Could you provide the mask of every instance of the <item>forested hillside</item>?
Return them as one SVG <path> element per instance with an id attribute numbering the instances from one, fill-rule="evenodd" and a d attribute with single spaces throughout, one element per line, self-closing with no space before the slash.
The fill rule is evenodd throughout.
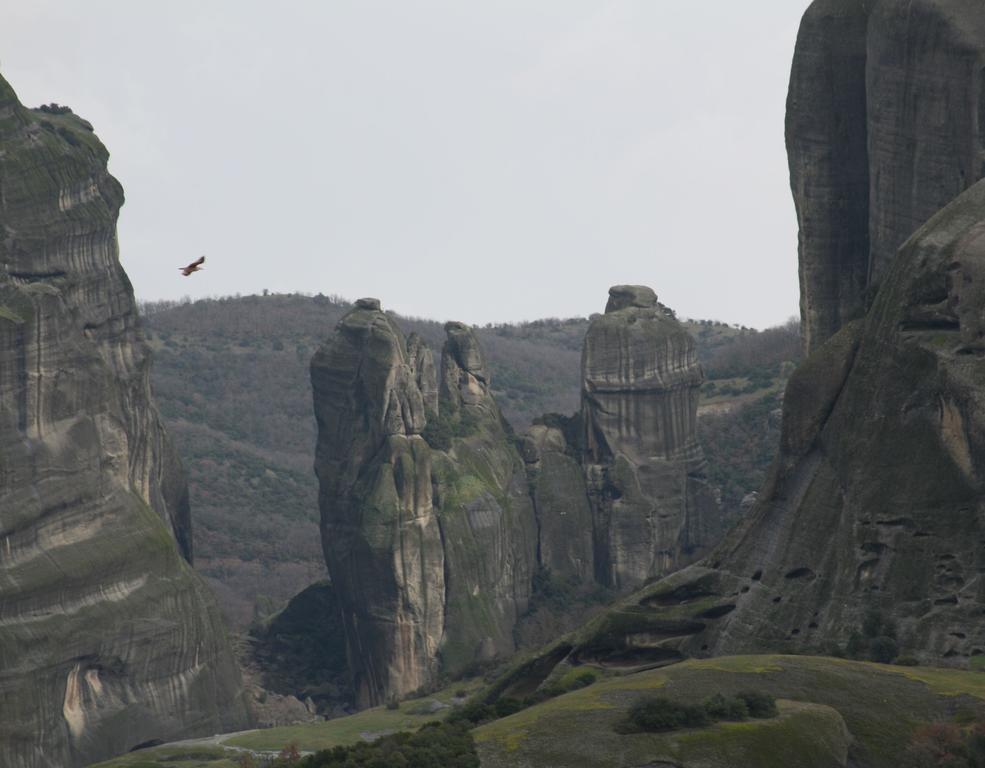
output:
<path id="1" fill-rule="evenodd" d="M 311 355 L 351 305 L 338 297 L 293 294 L 233 297 L 192 302 L 149 302 L 141 306 L 147 337 L 156 353 L 153 380 L 161 410 L 189 471 L 195 530 L 196 568 L 209 580 L 233 626 L 243 627 L 256 615 L 269 613 L 308 584 L 325 576 L 317 523 L 317 483 L 312 468 L 315 433 L 308 365 Z M 706 374 L 700 428 L 713 485 L 720 487 L 726 514 L 737 515 L 742 496 L 757 489 L 772 458 L 778 433 L 778 418 L 769 414 L 779 407 L 783 384 L 800 350 L 796 324 L 760 332 L 707 321 L 689 321 Z M 492 390 L 508 419 L 519 431 L 544 412 L 572 413 L 579 405 L 581 345 L 588 322 L 587 318 L 488 326 L 477 331 L 492 373 Z M 438 352 L 444 336 L 441 322 L 396 317 L 405 332 L 415 331 Z"/>

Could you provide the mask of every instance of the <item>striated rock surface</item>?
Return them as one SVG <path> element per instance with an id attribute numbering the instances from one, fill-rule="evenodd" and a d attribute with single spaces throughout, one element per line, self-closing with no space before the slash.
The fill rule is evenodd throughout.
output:
<path id="1" fill-rule="evenodd" d="M 445 325 L 446 339 L 442 352 L 440 416 L 456 435 L 447 451 L 434 451 L 434 477 L 446 562 L 446 607 L 445 634 L 441 649 L 442 667 L 451 674 L 458 674 L 475 661 L 486 661 L 511 654 L 516 649 L 512 630 L 527 608 L 536 563 L 538 532 L 523 461 L 513 444 L 511 432 L 490 392 L 490 375 L 476 338 L 468 326 L 454 321 Z"/>
<path id="2" fill-rule="evenodd" d="M 340 321 L 332 337 L 321 347 L 310 363 L 318 434 L 315 468 L 320 482 L 322 539 L 328 568 L 339 599 L 357 700 L 362 704 L 379 703 L 385 695 L 405 693 L 429 684 L 437 672 L 437 653 L 444 626 L 445 563 L 440 529 L 432 498 L 431 450 L 420 434 L 426 425 L 425 405 L 401 330 L 380 310 L 378 302 L 363 300 Z"/>
<path id="3" fill-rule="evenodd" d="M 809 352 L 832 335 L 847 319 L 861 317 L 869 269 L 869 171 L 867 137 L 866 60 L 868 15 L 872 3 L 858 0 L 816 0 L 807 10 L 800 25 L 787 99 L 786 138 L 792 191 L 799 225 L 800 306 L 805 347 Z"/>
<path id="4" fill-rule="evenodd" d="M 535 556 L 536 530 L 522 462 L 508 440 L 499 411 L 488 390 L 488 375 L 475 338 L 466 326 L 450 322 L 441 364 L 440 402 L 435 410 L 433 365 L 429 350 L 415 338 L 409 342 L 374 300 L 362 300 L 341 322 L 313 359 L 311 370 L 319 437 L 316 459 L 326 560 L 339 597 L 358 704 L 371 704 L 433 684 L 439 671 L 458 672 L 470 663 L 513 651 L 512 626 L 526 608 Z"/>
<path id="5" fill-rule="evenodd" d="M 806 351 L 815 350 L 846 322 L 863 316 L 867 297 L 872 296 L 900 246 L 927 219 L 982 176 L 985 135 L 981 128 L 985 105 L 985 6 L 971 0 L 815 0 L 803 18 L 793 62 L 787 108 L 787 144 L 793 193 L 799 221 L 802 328 Z"/>
<path id="6" fill-rule="evenodd" d="M 935 216 L 907 243 L 884 277 L 881 288 L 866 318 L 847 324 L 797 370 L 786 389 L 780 457 L 750 513 L 707 558 L 636 592 L 600 618 L 543 653 L 548 667 L 593 662 L 609 666 L 667 663 L 686 657 L 760 652 L 829 653 L 836 647 L 885 662 L 897 654 L 932 664 L 964 665 L 985 652 L 985 589 L 981 548 L 985 537 L 985 181 L 980 182 Z"/>
<path id="7" fill-rule="evenodd" d="M 373 704 L 433 684 L 440 674 L 455 675 L 477 662 L 506 657 L 515 651 L 515 636 L 527 610 L 535 581 L 585 597 L 602 586 L 626 590 L 690 562 L 714 542 L 722 523 L 717 506 L 703 479 L 704 463 L 695 432 L 697 394 L 702 378 L 693 341 L 648 287 L 618 286 L 611 291 L 606 315 L 593 320 L 584 348 L 584 410 L 571 418 L 549 413 L 516 440 L 490 392 L 490 372 L 472 330 L 462 323 L 448 322 L 437 384 L 430 350 L 414 335 L 406 339 L 374 299 L 360 300 L 313 358 L 311 369 L 319 434 L 316 469 L 320 482 L 323 545 L 343 619 L 357 705 Z M 539 620 L 564 622 L 564 617 L 543 617 Z"/>
<path id="8" fill-rule="evenodd" d="M 649 287 L 616 285 L 611 290 L 605 314 L 593 318 L 586 336 L 582 362 L 583 388 L 582 419 L 585 437 L 584 471 L 593 512 L 595 543 L 595 572 L 600 583 L 617 588 L 635 587 L 654 576 L 665 574 L 695 559 L 702 548 L 714 542 L 721 523 L 716 503 L 704 479 L 704 459 L 697 439 L 696 414 L 702 375 L 693 340 Z"/>
<path id="9" fill-rule="evenodd" d="M 81 766 L 153 739 L 166 740 L 245 727 L 250 721 L 240 695 L 240 683 L 213 600 L 191 568 L 192 544 L 187 488 L 181 467 L 162 426 L 149 389 L 149 356 L 139 329 L 132 289 L 118 259 L 116 223 L 124 192 L 106 168 L 108 154 L 86 122 L 69 113 L 54 114 L 24 109 L 7 82 L 0 78 L 0 529 L 0 764 L 17 768 Z"/>

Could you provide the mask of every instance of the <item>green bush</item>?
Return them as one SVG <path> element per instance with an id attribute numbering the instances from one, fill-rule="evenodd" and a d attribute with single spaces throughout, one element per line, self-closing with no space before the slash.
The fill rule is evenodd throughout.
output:
<path id="1" fill-rule="evenodd" d="M 671 731 L 682 728 L 706 726 L 712 722 L 710 717 L 704 707 L 682 704 L 663 698 L 657 697 L 643 699 L 635 703 L 630 709 L 626 718 L 617 725 L 617 731 L 623 733 Z"/>
<path id="2" fill-rule="evenodd" d="M 714 720 L 740 721 L 746 719 L 750 714 L 748 706 L 743 698 L 727 698 L 719 693 L 706 700 L 703 705 L 710 718 Z"/>
<path id="3" fill-rule="evenodd" d="M 431 448 L 442 451 L 448 451 L 451 447 L 452 433 L 450 425 L 447 420 L 443 420 L 439 417 L 432 417 L 428 421 L 421 435 Z"/>
<path id="4" fill-rule="evenodd" d="M 443 413 L 429 418 L 425 428 L 422 432 L 422 436 L 431 448 L 443 451 L 449 450 L 452 446 L 452 439 L 468 437 L 474 434 L 478 428 L 478 421 L 470 409 L 463 408 L 458 419 L 453 419 Z"/>
<path id="5" fill-rule="evenodd" d="M 506 717 L 520 711 L 526 707 L 526 703 L 517 699 L 509 698 L 499 698 L 493 706 L 493 709 L 496 719 Z"/>
<path id="6" fill-rule="evenodd" d="M 779 714 L 774 697 L 768 694 L 752 691 L 742 691 L 731 698 L 717 693 L 698 705 L 688 705 L 658 697 L 645 698 L 635 703 L 630 709 L 625 718 L 616 724 L 615 730 L 620 733 L 657 732 L 706 726 L 719 720 L 740 721 L 748 717 L 761 718 L 771 718 Z"/>
<path id="7" fill-rule="evenodd" d="M 777 716 L 779 714 L 774 697 L 766 693 L 751 691 L 741 691 L 735 696 L 744 702 L 748 710 L 750 716 L 754 718 L 769 718 Z"/>
<path id="8" fill-rule="evenodd" d="M 415 733 L 400 733 L 383 737 L 370 743 L 364 742 L 350 746 L 321 751 L 296 763 L 299 768 L 399 768 L 406 765 L 415 768 L 479 768 L 479 762 L 468 725 L 463 723 L 430 723 Z"/>
<path id="9" fill-rule="evenodd" d="M 869 654 L 872 661 L 883 663 L 890 663 L 897 657 L 899 650 L 897 643 L 893 638 L 886 636 L 881 636 L 873 639 L 869 645 Z"/>
<path id="10" fill-rule="evenodd" d="M 569 686 L 569 690 L 575 690 L 589 686 L 595 683 L 597 678 L 596 674 L 591 671 L 585 671 L 574 678 L 574 679 Z"/>

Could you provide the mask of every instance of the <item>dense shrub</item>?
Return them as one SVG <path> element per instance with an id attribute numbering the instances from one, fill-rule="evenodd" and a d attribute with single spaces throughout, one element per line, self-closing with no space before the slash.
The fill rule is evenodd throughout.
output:
<path id="1" fill-rule="evenodd" d="M 71 108 L 67 106 L 60 105 L 56 103 L 52 103 L 48 104 L 44 104 L 37 108 L 37 110 L 43 113 L 56 115 L 71 114 L 73 112 Z"/>
<path id="2" fill-rule="evenodd" d="M 660 697 L 645 698 L 635 703 L 630 709 L 625 718 L 616 724 L 615 729 L 621 733 L 658 732 L 687 728 L 702 727 L 721 720 L 739 721 L 748 717 L 769 718 L 777 716 L 778 712 L 774 697 L 764 693 L 745 691 L 733 697 L 727 697 L 719 693 L 712 696 L 699 705 L 688 705 Z"/>
<path id="3" fill-rule="evenodd" d="M 706 709 L 699 705 L 686 705 L 663 698 L 648 698 L 637 702 L 630 709 L 625 720 L 616 729 L 622 733 L 667 731 L 690 727 L 701 727 L 711 723 L 712 719 Z"/>
<path id="4" fill-rule="evenodd" d="M 873 639 L 869 645 L 869 654 L 872 661 L 883 663 L 890 663 L 898 656 L 899 650 L 897 643 L 893 638 L 886 636 L 880 636 Z"/>
<path id="5" fill-rule="evenodd" d="M 892 619 L 887 619 L 879 610 L 870 610 L 865 615 L 862 622 L 861 631 L 855 630 L 850 634 L 844 654 L 850 658 L 875 661 L 881 663 L 892 663 L 899 654 L 899 646 L 896 639 L 896 626 Z"/>
<path id="6" fill-rule="evenodd" d="M 473 725 L 477 725 L 514 714 L 514 713 L 569 692 L 593 685 L 597 679 L 597 672 L 590 670 L 586 670 L 563 683 L 556 683 L 540 687 L 528 696 L 522 699 L 503 697 L 490 704 L 475 700 L 453 710 L 445 720 L 450 723 L 463 722 Z"/>
<path id="7" fill-rule="evenodd" d="M 479 761 L 475 751 L 474 742 L 465 723 L 433 723 L 424 726 L 417 733 L 399 733 L 384 737 L 370 743 L 365 742 L 346 747 L 337 747 L 319 752 L 296 763 L 299 768 L 399 768 L 406 765 L 415 768 L 479 768 Z"/>
<path id="8" fill-rule="evenodd" d="M 745 700 L 739 697 L 733 698 L 726 698 L 720 693 L 714 695 L 705 702 L 705 709 L 709 716 L 714 720 L 743 720 L 750 716 L 750 710 Z"/>
<path id="9" fill-rule="evenodd" d="M 464 438 L 473 435 L 478 429 L 478 421 L 470 409 L 462 409 L 459 418 L 455 419 L 443 413 L 429 417 L 426 426 L 421 435 L 432 449 L 447 451 L 452 447 L 452 438 Z"/>
<path id="10" fill-rule="evenodd" d="M 742 700 L 745 704 L 751 717 L 756 718 L 770 718 L 778 715 L 778 711 L 774 697 L 766 693 L 751 691 L 741 691 L 736 696 L 737 699 Z"/>

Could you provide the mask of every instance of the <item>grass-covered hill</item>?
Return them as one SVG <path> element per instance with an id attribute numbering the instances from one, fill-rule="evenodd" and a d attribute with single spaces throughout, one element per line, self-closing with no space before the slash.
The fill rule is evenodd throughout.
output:
<path id="1" fill-rule="evenodd" d="M 195 530 L 196 565 L 213 587 L 227 616 L 237 628 L 281 606 L 290 597 L 325 575 L 317 524 L 317 483 L 312 469 L 315 432 L 308 367 L 311 356 L 351 304 L 336 297 L 294 294 L 232 297 L 191 302 L 148 302 L 141 306 L 147 336 L 156 353 L 153 380 L 159 406 L 189 471 Z M 721 489 L 725 510 L 734 516 L 744 495 L 760 486 L 779 434 L 775 413 L 785 379 L 800 350 L 795 324 L 760 332 L 708 321 L 686 321 L 697 342 L 706 374 L 700 431 L 712 482 Z M 581 347 L 588 319 L 574 319 L 487 326 L 477 331 L 492 373 L 492 389 L 504 412 L 518 430 L 546 412 L 573 413 L 579 405 Z M 397 317 L 405 332 L 417 331 L 438 353 L 445 337 L 441 322 Z"/>
<path id="2" fill-rule="evenodd" d="M 981 725 L 985 716 L 985 673 L 961 670 L 895 666 L 823 657 L 766 655 L 693 660 L 667 667 L 629 672 L 583 667 L 572 690 L 473 727 L 470 733 L 483 768 L 621 768 L 629 766 L 692 768 L 832 768 L 851 765 L 857 768 L 973 768 L 984 755 Z M 100 768 L 223 768 L 246 764 L 259 766 L 280 752 L 311 753 L 377 739 L 395 731 L 414 730 L 433 720 L 468 722 L 460 716 L 472 705 L 462 705 L 469 693 L 477 701 L 475 680 L 423 697 L 329 721 L 231 735 L 200 744 L 168 745 L 141 751 L 101 764 Z M 748 694 L 776 703 L 776 712 L 753 716 L 750 710 L 700 723 L 649 732 L 623 726 L 643 702 L 663 699 L 670 708 L 709 708 L 709 701 L 731 701 Z M 379 753 L 368 765 L 404 765 Z M 441 730 L 431 729 L 419 738 L 446 739 Z M 392 748 L 382 740 L 378 752 Z M 446 764 L 424 762 L 425 768 Z"/>

